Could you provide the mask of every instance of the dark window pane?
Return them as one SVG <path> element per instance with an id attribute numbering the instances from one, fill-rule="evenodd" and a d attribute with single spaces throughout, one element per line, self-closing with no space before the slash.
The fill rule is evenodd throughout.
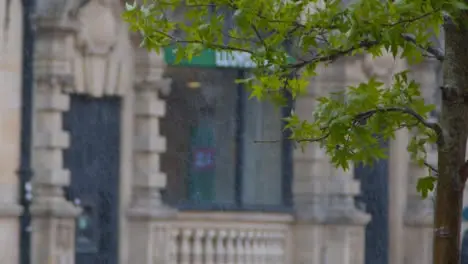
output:
<path id="1" fill-rule="evenodd" d="M 235 168 L 235 138 L 236 96 L 235 71 L 212 69 L 193 69 L 171 68 L 168 75 L 173 79 L 172 90 L 166 101 L 167 111 L 161 129 L 167 140 L 167 150 L 162 159 L 163 171 L 167 173 L 168 183 L 165 198 L 170 204 L 178 204 L 188 202 L 195 204 L 234 204 Z"/>

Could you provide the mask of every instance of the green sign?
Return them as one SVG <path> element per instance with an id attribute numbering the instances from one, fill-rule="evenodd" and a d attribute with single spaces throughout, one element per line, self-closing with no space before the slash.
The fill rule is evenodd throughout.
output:
<path id="1" fill-rule="evenodd" d="M 208 49 L 201 52 L 198 56 L 194 56 L 191 61 L 186 60 L 176 63 L 176 49 L 172 47 L 168 47 L 164 49 L 164 54 L 166 63 L 170 65 L 186 66 L 207 67 L 214 68 L 218 67 L 227 68 L 255 68 L 256 64 L 251 60 L 251 54 L 246 52 L 234 51 L 230 54 L 226 51 L 210 50 Z"/>
<path id="2" fill-rule="evenodd" d="M 243 68 L 248 69 L 256 67 L 256 63 L 251 59 L 251 54 L 247 52 L 237 51 L 230 51 L 232 52 L 224 51 L 207 49 L 202 51 L 198 56 L 194 56 L 191 61 L 186 60 L 176 63 L 176 48 L 172 47 L 165 47 L 164 52 L 165 61 L 168 65 L 187 66 L 197 67 L 218 68 Z M 291 62 L 295 62 L 294 58 L 290 57 L 287 59 Z"/>

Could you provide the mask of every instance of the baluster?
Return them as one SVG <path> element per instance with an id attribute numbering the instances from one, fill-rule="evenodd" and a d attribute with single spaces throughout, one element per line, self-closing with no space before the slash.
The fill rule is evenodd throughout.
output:
<path id="1" fill-rule="evenodd" d="M 180 230 L 175 228 L 169 231 L 168 237 L 169 237 L 167 254 L 168 264 L 177 264 L 178 262 L 179 249 L 178 246 L 178 241 L 180 234 Z"/>
<path id="2" fill-rule="evenodd" d="M 255 229 L 252 235 L 251 241 L 252 245 L 252 250 L 251 254 L 252 264 L 258 264 L 258 241 L 256 232 Z"/>
<path id="3" fill-rule="evenodd" d="M 181 246 L 181 264 L 190 264 L 191 256 L 192 253 L 191 242 L 193 231 L 192 229 L 185 229 L 182 231 Z"/>
<path id="4" fill-rule="evenodd" d="M 276 254 L 276 263 L 280 264 L 284 264 L 286 260 L 286 256 L 285 247 L 286 246 L 284 242 L 285 234 L 284 236 L 283 232 L 280 231 L 275 234 L 274 246 Z"/>
<path id="5" fill-rule="evenodd" d="M 204 248 L 204 252 L 205 264 L 214 264 L 215 262 L 215 250 L 214 245 L 216 233 L 215 230 L 210 230 L 207 232 L 207 236 L 205 237 Z"/>
<path id="6" fill-rule="evenodd" d="M 246 233 L 245 231 L 241 231 L 240 230 L 239 235 L 236 240 L 236 263 L 239 264 L 245 264 L 246 259 L 245 254 L 245 245 L 244 241 L 246 237 Z"/>
<path id="7" fill-rule="evenodd" d="M 271 255 L 269 240 L 269 233 L 264 231 L 262 232 L 260 232 L 260 241 L 261 239 L 260 245 L 261 253 L 262 251 L 261 258 L 261 263 L 266 263 L 270 264 L 271 258 L 270 259 Z"/>
<path id="8" fill-rule="evenodd" d="M 159 225 L 155 225 L 152 229 L 153 244 L 152 247 L 154 251 L 152 256 L 154 264 L 164 264 L 165 262 L 166 251 L 165 244 L 165 231 L 166 231 L 164 227 Z"/>
<path id="9" fill-rule="evenodd" d="M 235 262 L 236 254 L 235 243 L 237 232 L 234 230 L 229 230 L 228 233 L 226 244 L 226 263 L 229 264 L 234 264 Z"/>
<path id="10" fill-rule="evenodd" d="M 219 264 L 224 264 L 226 263 L 225 244 L 226 231 L 222 230 L 219 230 L 217 235 L 216 244 L 216 253 L 215 251 L 216 259 L 216 263 Z"/>
<path id="11" fill-rule="evenodd" d="M 278 253 L 279 255 L 278 249 L 276 246 L 276 235 L 274 231 L 269 231 L 271 232 L 267 232 L 266 236 L 267 252 L 267 258 L 266 262 L 269 263 L 275 264 L 279 264 L 278 261 L 278 257 L 277 259 Z"/>
<path id="12" fill-rule="evenodd" d="M 270 252 L 268 252 L 267 241 L 268 240 L 267 233 L 262 231 L 260 231 L 258 235 L 259 235 L 259 263 L 262 264 L 270 264 L 266 261 L 268 261 L 268 257 Z"/>
<path id="13" fill-rule="evenodd" d="M 197 229 L 195 233 L 194 239 L 193 242 L 193 260 L 192 264 L 203 264 L 203 244 L 202 244 L 204 241 L 205 230 L 201 229 Z"/>
<path id="14" fill-rule="evenodd" d="M 255 231 L 253 241 L 253 249 L 254 263 L 257 264 L 263 264 L 263 255 L 264 253 L 262 252 L 263 250 L 262 246 L 261 233 L 260 231 Z"/>
<path id="15" fill-rule="evenodd" d="M 246 264 L 254 264 L 255 262 L 254 256 L 255 258 L 254 251 L 254 242 L 253 244 L 254 236 L 254 232 L 252 231 L 248 231 L 245 241 L 245 252 Z"/>
<path id="16" fill-rule="evenodd" d="M 278 253 L 275 247 L 275 241 L 274 234 L 271 230 L 270 232 L 265 232 L 263 236 L 265 241 L 265 262 L 269 264 L 277 264 L 276 254 Z"/>

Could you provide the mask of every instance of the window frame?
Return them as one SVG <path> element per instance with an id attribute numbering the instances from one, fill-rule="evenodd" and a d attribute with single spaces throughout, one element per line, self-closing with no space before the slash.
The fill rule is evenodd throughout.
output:
<path id="1" fill-rule="evenodd" d="M 247 205 L 243 203 L 243 183 L 244 179 L 243 170 L 243 149 L 245 125 L 244 111 L 245 107 L 246 99 L 245 93 L 247 92 L 245 87 L 241 82 L 236 85 L 237 92 L 236 95 L 236 107 L 235 112 L 236 116 L 235 133 L 235 148 L 234 199 L 234 203 L 218 203 L 214 201 L 210 203 L 201 203 L 190 200 L 189 195 L 181 202 L 175 205 L 178 210 L 185 211 L 246 211 L 292 213 L 293 209 L 292 189 L 293 171 L 293 144 L 289 137 L 291 133 L 288 129 L 285 130 L 286 121 L 282 120 L 281 125 L 282 132 L 281 149 L 281 203 L 276 205 L 252 204 Z M 286 106 L 281 108 L 281 118 L 289 116 L 294 106 L 294 102 L 290 93 L 285 93 L 288 103 Z M 243 69 L 237 69 L 237 78 L 241 79 L 245 77 L 247 70 Z"/>
<path id="2" fill-rule="evenodd" d="M 281 128 L 282 132 L 281 145 L 281 180 L 281 203 L 277 205 L 264 205 L 260 204 L 256 205 L 251 204 L 247 205 L 243 203 L 243 183 L 244 179 L 243 170 L 243 149 L 245 125 L 244 113 L 246 98 L 245 93 L 247 92 L 244 84 L 238 83 L 236 87 L 237 91 L 236 96 L 236 107 L 235 112 L 236 116 L 235 133 L 235 160 L 234 169 L 235 167 L 234 180 L 235 184 L 234 189 L 234 202 L 229 204 L 227 203 L 219 203 L 215 202 L 202 204 L 195 201 L 190 200 L 188 191 L 184 200 L 176 205 L 176 209 L 191 211 L 245 211 L 276 212 L 293 213 L 293 201 L 292 185 L 293 179 L 293 154 L 294 144 L 290 139 L 291 131 L 285 128 L 286 124 L 285 117 L 289 117 L 294 107 L 295 103 L 293 97 L 288 91 L 284 90 L 284 94 L 287 99 L 287 105 L 281 108 Z M 228 29 L 233 26 L 232 20 L 232 12 L 228 9 L 216 8 L 212 5 L 210 12 L 213 14 L 217 12 L 225 12 L 226 16 L 226 22 L 225 27 Z M 237 78 L 241 79 L 245 77 L 248 69 L 237 69 Z M 292 74 L 290 78 L 295 78 Z"/>

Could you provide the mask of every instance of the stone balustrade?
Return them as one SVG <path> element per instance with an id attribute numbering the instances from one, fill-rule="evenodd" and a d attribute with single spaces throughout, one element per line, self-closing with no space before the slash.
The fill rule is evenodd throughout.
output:
<path id="1" fill-rule="evenodd" d="M 155 223 L 152 230 L 153 254 L 153 264 L 269 264 L 283 264 L 290 263 L 290 224 L 292 220 L 290 216 L 243 213 L 188 213 L 184 212 L 178 214 L 176 220 L 168 220 Z"/>

